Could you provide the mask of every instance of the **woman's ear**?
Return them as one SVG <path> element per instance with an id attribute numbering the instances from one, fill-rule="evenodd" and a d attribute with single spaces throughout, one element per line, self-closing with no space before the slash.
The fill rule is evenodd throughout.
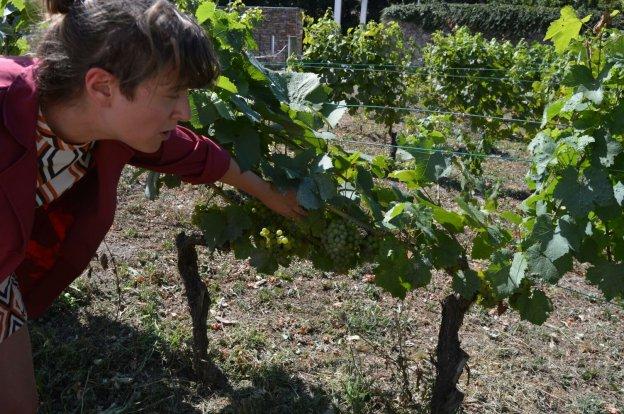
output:
<path id="1" fill-rule="evenodd" d="M 100 68 L 96 67 L 89 69 L 85 75 L 85 94 L 88 99 L 97 105 L 103 107 L 109 107 L 112 103 L 115 92 L 118 87 L 116 77 L 109 72 Z"/>

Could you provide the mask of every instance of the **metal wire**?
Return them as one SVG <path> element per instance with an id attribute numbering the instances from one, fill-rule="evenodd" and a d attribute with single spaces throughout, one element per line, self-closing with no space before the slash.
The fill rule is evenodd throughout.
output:
<path id="1" fill-rule="evenodd" d="M 469 157 L 500 160 L 505 161 L 526 163 L 531 165 L 532 161 L 529 159 L 510 156 L 462 151 L 434 148 L 429 148 L 406 145 L 398 145 L 368 141 L 362 141 L 340 138 L 324 138 L 325 140 L 330 141 L 354 144 L 367 145 L 390 148 L 404 149 L 404 150 L 408 149 L 415 152 L 426 154 L 433 154 L 437 153 L 463 157 Z"/>
<path id="2" fill-rule="evenodd" d="M 328 66 L 311 66 L 301 65 L 305 68 L 325 68 L 338 71 L 370 72 L 379 73 L 415 74 L 419 72 L 429 74 L 436 74 L 443 77 L 454 78 L 462 78 L 474 80 L 501 81 L 505 81 L 532 84 L 536 80 L 509 78 L 511 77 L 481 76 L 461 75 L 449 74 L 443 71 L 435 70 L 428 70 L 425 68 L 420 68 L 420 70 L 398 70 L 386 69 L 364 68 L 349 68 L 337 66 L 336 67 Z M 275 64 L 267 63 L 266 66 L 273 66 L 273 65 L 285 68 L 287 66 L 277 63 Z"/>
<path id="3" fill-rule="evenodd" d="M 497 116 L 492 116 L 445 110 L 436 110 L 428 108 L 401 107 L 393 106 L 370 105 L 366 104 L 338 104 L 331 102 L 323 102 L 323 104 L 334 106 L 337 108 L 363 108 L 385 110 L 395 110 L 419 113 L 450 115 L 489 120 L 498 120 L 503 122 L 520 123 L 537 125 L 541 126 L 542 121 L 532 119 L 512 118 L 508 118 Z M 557 124 L 557 126 L 565 126 L 563 125 Z"/>
<path id="4" fill-rule="evenodd" d="M 399 64 L 384 64 L 362 63 L 335 62 L 323 61 L 314 61 L 296 60 L 296 59 L 292 61 L 302 64 L 312 66 L 312 65 L 325 66 L 335 66 L 358 67 L 374 67 L 391 68 L 395 67 L 408 68 L 421 68 L 426 67 L 426 65 L 418 64 L 419 65 L 409 64 L 405 65 Z M 509 71 L 509 68 L 500 68 L 478 67 L 448 67 L 447 70 L 470 71 Z M 527 65 L 527 67 L 540 68 L 543 66 L 538 64 L 536 65 Z"/>

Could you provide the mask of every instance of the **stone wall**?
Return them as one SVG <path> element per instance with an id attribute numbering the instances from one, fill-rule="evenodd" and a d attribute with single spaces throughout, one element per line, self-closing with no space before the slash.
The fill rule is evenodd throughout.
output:
<path id="1" fill-rule="evenodd" d="M 290 41 L 290 54 L 301 54 L 302 50 L 303 32 L 303 18 L 301 9 L 293 7 L 259 7 L 262 11 L 263 15 L 263 19 L 254 31 L 254 38 L 258 44 L 259 49 L 255 54 L 259 56 L 264 56 L 277 55 L 273 57 L 267 57 L 260 59 L 265 62 L 280 63 L 285 62 L 288 56 Z"/>

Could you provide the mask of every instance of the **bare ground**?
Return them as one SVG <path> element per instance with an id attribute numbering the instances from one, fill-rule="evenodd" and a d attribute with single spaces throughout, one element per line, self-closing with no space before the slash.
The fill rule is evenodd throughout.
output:
<path id="1" fill-rule="evenodd" d="M 230 388 L 213 391 L 195 381 L 191 367 L 191 323 L 176 265 L 175 236 L 182 231 L 192 231 L 190 216 L 195 202 L 208 196 L 206 188 L 189 186 L 164 191 L 160 199 L 151 202 L 144 198 L 141 183 L 130 183 L 128 170 L 119 188 L 119 208 L 116 220 L 99 253 L 108 257 L 108 265 L 94 258 L 91 268 L 72 284 L 43 318 L 30 323 L 42 413 L 332 413 L 337 412 L 390 413 L 426 412 L 426 402 L 433 377 L 430 357 L 435 347 L 440 319 L 440 301 L 448 292 L 449 281 L 439 273 L 430 287 L 413 293 L 402 305 L 369 282 L 370 269 L 364 268 L 345 276 L 320 272 L 302 261 L 271 275 L 258 275 L 251 267 L 227 254 L 200 252 L 200 271 L 212 295 L 210 354 L 229 380 Z M 624 412 L 624 304 L 604 302 L 598 291 L 584 282 L 580 267 L 548 291 L 556 307 L 550 319 L 542 326 L 531 325 L 510 312 L 500 316 L 472 307 L 461 331 L 462 346 L 472 358 L 459 383 L 466 394 L 463 413 L 599 413 L 616 414 Z M 488 173 L 502 180 L 506 189 L 500 203 L 508 209 L 518 209 L 517 192 L 524 192 L 523 178 L 526 165 L 496 161 L 488 164 Z M 383 131 L 360 118 L 346 117 L 338 131 L 380 141 Z M 504 142 L 506 152 L 522 156 L 524 143 Z M 450 187 L 439 187 L 440 198 L 450 205 L 456 192 Z M 396 364 L 399 353 L 406 358 L 403 371 Z M 363 145 L 360 150 L 379 151 Z"/>

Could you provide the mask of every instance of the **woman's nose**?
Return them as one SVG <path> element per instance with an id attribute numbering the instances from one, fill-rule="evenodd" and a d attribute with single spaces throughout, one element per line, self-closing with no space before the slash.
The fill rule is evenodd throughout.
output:
<path id="1" fill-rule="evenodd" d="M 174 110 L 174 116 L 173 116 L 176 121 L 181 121 L 183 122 L 190 121 L 191 117 L 192 117 L 189 100 L 188 93 L 184 93 L 186 94 L 182 94 L 176 103 Z"/>

